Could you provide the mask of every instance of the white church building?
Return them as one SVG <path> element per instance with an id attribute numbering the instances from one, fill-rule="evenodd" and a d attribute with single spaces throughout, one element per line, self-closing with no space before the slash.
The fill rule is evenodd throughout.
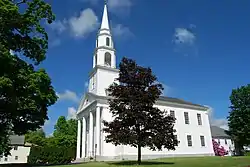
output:
<path id="1" fill-rule="evenodd" d="M 108 99 L 106 89 L 113 83 L 115 78 L 118 78 L 119 71 L 116 67 L 116 53 L 109 24 L 107 6 L 105 3 L 101 26 L 98 32 L 96 42 L 96 46 L 93 57 L 93 67 L 89 75 L 89 84 L 88 91 L 84 94 L 77 111 L 78 126 L 77 145 L 77 160 L 83 160 L 87 158 L 95 158 L 98 160 L 129 160 L 137 158 L 137 148 L 131 147 L 126 145 L 116 146 L 110 143 L 105 142 L 105 134 L 102 130 L 103 126 L 102 120 L 111 121 L 112 119 L 112 115 L 109 111 Z M 152 151 L 147 148 L 142 148 L 142 159 L 149 159 L 165 157 L 190 156 L 213 156 L 214 154 L 212 143 L 212 139 L 208 114 L 208 108 L 204 106 L 196 104 L 175 98 L 161 96 L 156 103 L 155 106 L 162 110 L 166 110 L 167 113 L 173 115 L 176 119 L 175 127 L 176 131 L 176 136 L 179 141 L 179 143 L 175 151 L 170 150 Z"/>

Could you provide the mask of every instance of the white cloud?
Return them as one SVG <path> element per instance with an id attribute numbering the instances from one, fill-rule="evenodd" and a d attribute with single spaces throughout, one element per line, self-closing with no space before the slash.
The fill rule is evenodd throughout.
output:
<path id="1" fill-rule="evenodd" d="M 226 130 L 228 130 L 228 122 L 226 118 L 215 118 L 214 115 L 214 109 L 212 107 L 208 106 L 207 106 L 209 109 L 209 116 L 210 124 L 213 126 L 217 126 Z"/>
<path id="2" fill-rule="evenodd" d="M 132 4 L 131 0 L 108 0 L 108 8 L 109 6 L 110 10 L 114 10 L 122 8 L 128 8 L 132 6 Z"/>
<path id="3" fill-rule="evenodd" d="M 108 0 L 108 7 L 109 11 L 119 16 L 123 16 L 121 17 L 127 16 L 131 13 L 130 12 L 132 5 L 133 5 L 131 0 Z"/>
<path id="4" fill-rule="evenodd" d="M 132 0 L 107 0 L 108 6 L 108 10 L 113 13 L 118 14 L 122 14 L 124 17 L 124 14 L 129 14 L 131 6 L 133 5 Z M 79 1 L 86 2 L 87 2 L 93 5 L 104 4 L 104 0 L 81 0 Z"/>
<path id="5" fill-rule="evenodd" d="M 127 38 L 131 36 L 133 36 L 133 34 L 128 27 L 126 27 L 121 24 L 114 24 L 116 25 L 112 26 L 112 31 L 113 35 L 119 38 L 123 38 L 123 39 Z"/>
<path id="6" fill-rule="evenodd" d="M 194 43 L 196 39 L 196 38 L 195 34 L 186 28 L 176 28 L 175 30 L 174 39 L 174 43 L 177 44 L 186 44 L 190 45 L 194 44 Z"/>
<path id="7" fill-rule="evenodd" d="M 67 119 L 76 119 L 76 109 L 74 107 L 70 107 L 69 106 L 68 111 Z"/>
<path id="8" fill-rule="evenodd" d="M 174 51 L 177 53 L 179 53 L 185 56 L 193 55 L 198 56 L 197 38 L 197 35 L 194 33 L 196 26 L 192 24 L 190 24 L 189 27 L 185 28 L 175 28 L 175 31 L 173 36 L 173 40 L 172 40 L 175 46 L 174 47 Z"/>
<path id="9" fill-rule="evenodd" d="M 44 129 L 49 126 L 51 125 L 51 121 L 50 120 L 46 120 L 43 126 L 42 125 L 42 129 Z"/>
<path id="10" fill-rule="evenodd" d="M 75 92 L 68 90 L 66 90 L 62 93 L 57 93 L 57 95 L 59 98 L 59 100 L 69 100 L 75 102 L 79 102 L 79 98 Z"/>
<path id="11" fill-rule="evenodd" d="M 92 4 L 92 5 L 96 5 L 97 4 L 99 0 L 79 0 L 83 2 L 88 2 Z"/>
<path id="12" fill-rule="evenodd" d="M 53 131 L 52 133 L 46 134 L 46 137 L 53 137 Z"/>
<path id="13" fill-rule="evenodd" d="M 99 24 L 98 19 L 98 18 L 92 9 L 89 8 L 84 10 L 80 13 L 80 16 L 76 17 L 71 17 L 68 21 L 70 29 L 73 35 L 73 36 L 78 37 L 83 37 L 92 32 L 96 30 Z"/>
<path id="14" fill-rule="evenodd" d="M 57 33 L 61 34 L 60 33 L 64 32 L 67 28 L 67 21 L 65 18 L 63 21 L 59 20 L 57 20 L 51 23 L 49 26 L 53 31 L 54 29 Z"/>
<path id="15" fill-rule="evenodd" d="M 60 34 L 63 32 L 67 31 L 74 37 L 84 37 L 90 33 L 94 31 L 98 28 L 99 22 L 98 23 L 98 18 L 92 9 L 89 8 L 84 10 L 77 16 L 74 16 L 67 19 L 59 20 L 56 21 L 51 24 L 48 25 L 53 31 L 59 34 Z M 58 41 L 58 39 L 56 43 L 57 45 Z"/>
<path id="16" fill-rule="evenodd" d="M 47 126 L 51 123 L 50 120 L 46 120 L 44 126 Z"/>
<path id="17" fill-rule="evenodd" d="M 228 127 L 228 123 L 227 119 L 222 118 L 220 119 L 212 119 L 211 125 L 217 126 L 226 130 L 230 129 Z"/>

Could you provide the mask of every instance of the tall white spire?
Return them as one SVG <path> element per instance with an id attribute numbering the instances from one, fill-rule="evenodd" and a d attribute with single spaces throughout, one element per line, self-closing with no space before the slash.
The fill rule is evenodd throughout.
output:
<path id="1" fill-rule="evenodd" d="M 106 0 L 105 1 L 103 13 L 102 21 L 101 26 L 101 30 L 104 29 L 108 29 L 109 31 L 109 24 L 108 15 L 107 8 L 107 4 Z"/>
<path id="2" fill-rule="evenodd" d="M 117 78 L 119 73 L 117 69 L 116 68 L 116 57 L 113 39 L 112 38 L 112 34 L 109 25 L 108 15 L 107 4 L 106 0 L 104 0 L 105 4 L 104 5 L 103 15 L 102 19 L 101 26 L 97 34 L 96 43 L 96 47 L 93 56 L 93 70 L 89 79 L 89 91 L 95 94 L 99 95 L 106 96 L 106 88 L 108 88 L 110 84 L 114 82 L 115 78 Z"/>
<path id="3" fill-rule="evenodd" d="M 93 68 L 98 65 L 101 66 L 105 66 L 111 68 L 116 68 L 116 61 L 114 45 L 111 32 L 109 25 L 108 14 L 107 7 L 107 3 L 105 0 L 104 7 L 102 21 L 100 29 L 97 35 L 96 44 L 95 54 L 93 60 Z"/>

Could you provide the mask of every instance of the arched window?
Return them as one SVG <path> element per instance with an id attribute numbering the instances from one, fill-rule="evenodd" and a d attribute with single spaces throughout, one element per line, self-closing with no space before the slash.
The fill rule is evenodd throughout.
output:
<path id="1" fill-rule="evenodd" d="M 97 64 L 97 54 L 95 54 L 95 67 Z"/>
<path id="2" fill-rule="evenodd" d="M 108 36 L 106 39 L 106 46 L 110 46 L 110 38 Z"/>
<path id="3" fill-rule="evenodd" d="M 105 55 L 105 61 L 104 59 L 105 65 L 110 66 L 111 66 L 111 54 L 108 52 L 106 52 Z"/>

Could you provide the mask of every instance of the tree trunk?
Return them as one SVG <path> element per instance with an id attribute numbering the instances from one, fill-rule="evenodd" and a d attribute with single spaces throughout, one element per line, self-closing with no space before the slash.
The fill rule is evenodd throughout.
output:
<path id="1" fill-rule="evenodd" d="M 136 127 L 137 134 L 137 138 L 138 142 L 137 140 L 138 146 L 137 145 L 138 149 L 138 159 L 137 162 L 139 166 L 141 163 L 141 140 L 142 142 L 141 138 L 142 140 L 141 135 L 140 126 L 138 123 Z"/>
<path id="2" fill-rule="evenodd" d="M 244 155 L 244 151 L 242 150 L 244 150 L 242 144 L 241 146 L 240 142 L 235 142 L 235 150 L 236 156 L 243 156 Z"/>
<path id="3" fill-rule="evenodd" d="M 141 145 L 139 140 L 138 145 L 138 160 L 137 161 L 139 166 L 141 163 Z"/>

